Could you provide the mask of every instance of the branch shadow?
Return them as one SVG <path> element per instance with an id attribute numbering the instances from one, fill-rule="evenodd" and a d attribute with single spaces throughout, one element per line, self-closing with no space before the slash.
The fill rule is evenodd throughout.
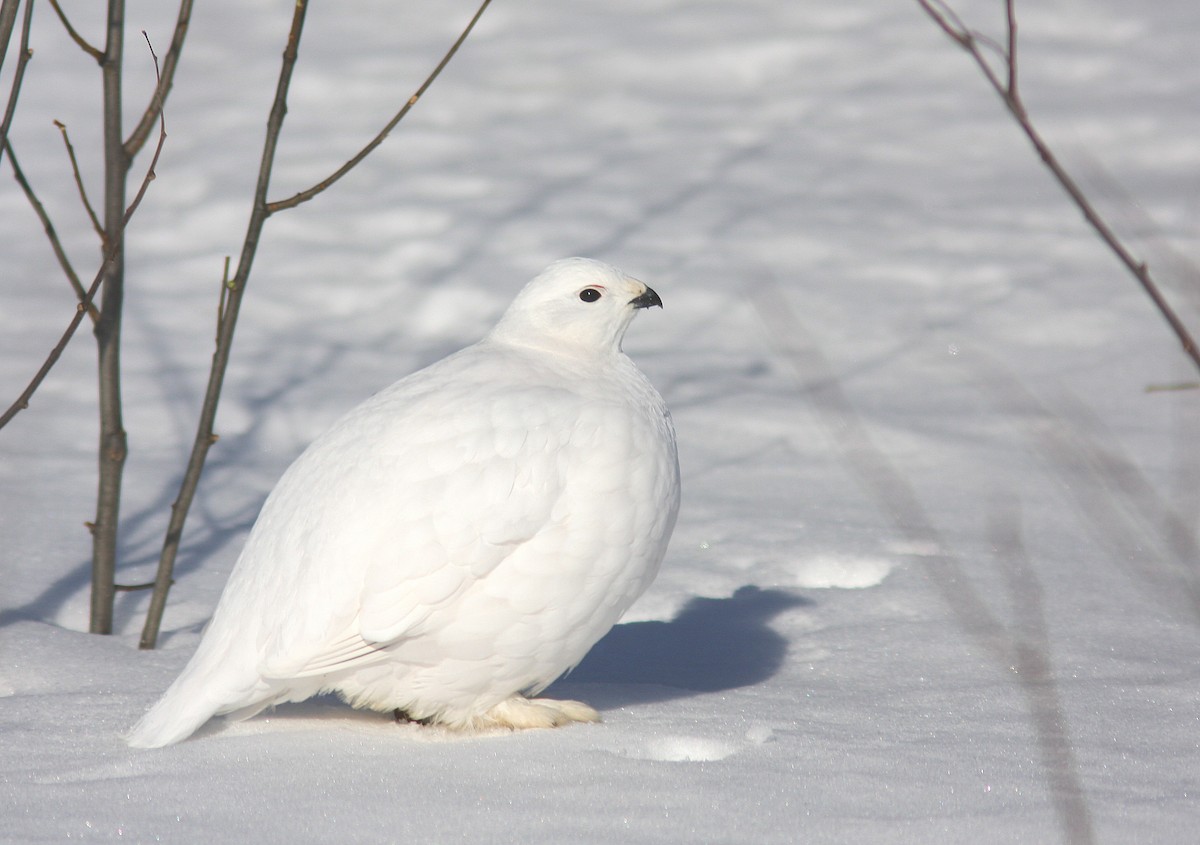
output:
<path id="1" fill-rule="evenodd" d="M 810 599 L 781 590 L 745 585 L 726 599 L 695 597 L 670 621 L 648 621 L 619 624 L 600 640 L 573 671 L 550 688 L 548 695 L 561 697 L 568 687 L 583 684 L 604 685 L 604 689 L 588 690 L 587 699 L 600 708 L 617 708 L 630 704 L 674 699 L 699 693 L 724 691 L 759 684 L 776 674 L 787 659 L 788 641 L 768 625 L 773 618 L 790 609 L 813 605 Z"/>
<path id="2" fill-rule="evenodd" d="M 233 541 L 248 534 L 270 490 L 228 480 L 231 474 L 245 476 L 245 467 L 271 451 L 268 444 L 270 411 L 314 379 L 335 370 L 351 344 L 331 344 L 303 358 L 282 363 L 273 368 L 273 380 L 263 376 L 249 381 L 238 398 L 250 422 L 243 430 L 221 437 L 221 446 L 209 456 L 184 534 L 174 572 L 176 581 L 199 569 Z M 180 460 L 180 470 L 162 481 L 152 501 L 140 507 L 126 507 L 122 509 L 116 580 L 119 584 L 146 580 L 159 556 L 166 516 L 179 490 L 185 453 Z M 69 604 L 90 587 L 91 559 L 80 559 L 24 604 L 0 608 L 0 629 L 17 621 L 32 620 L 61 624 L 62 613 Z M 165 407 L 171 409 L 181 442 L 189 442 L 189 423 L 179 409 L 192 404 L 198 409 L 200 400 L 189 394 L 177 372 L 169 364 L 168 344 L 154 346 Z M 148 590 L 118 590 L 114 604 L 114 631 L 120 632 L 132 625 L 140 625 L 150 594 Z M 220 490 L 235 490 L 241 508 L 228 508 L 229 494 Z M 227 501 L 219 509 L 212 506 L 221 496 Z"/>

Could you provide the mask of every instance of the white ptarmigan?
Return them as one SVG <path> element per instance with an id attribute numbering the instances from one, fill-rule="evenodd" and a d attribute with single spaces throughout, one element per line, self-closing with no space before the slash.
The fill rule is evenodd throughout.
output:
<path id="1" fill-rule="evenodd" d="M 662 302 L 647 285 L 597 260 L 574 258 L 556 262 L 527 284 L 484 339 L 390 386 L 348 413 L 291 464 L 263 506 L 195 654 L 175 682 L 126 738 L 133 747 L 159 747 L 183 740 L 215 714 L 248 717 L 271 705 L 335 691 L 351 705 L 459 729 L 546 727 L 599 720 L 595 710 L 579 702 L 530 698 L 578 663 L 654 579 L 676 520 L 680 492 L 675 433 L 662 398 L 621 349 L 622 338 L 636 311 Z"/>

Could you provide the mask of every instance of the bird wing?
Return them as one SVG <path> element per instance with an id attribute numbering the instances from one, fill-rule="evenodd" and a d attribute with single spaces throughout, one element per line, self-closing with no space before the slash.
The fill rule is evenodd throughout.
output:
<path id="1" fill-rule="evenodd" d="M 291 678 L 318 675 L 384 659 L 388 645 L 420 634 L 435 614 L 551 523 L 564 486 L 563 449 L 578 422 L 579 398 L 568 390 L 533 385 L 503 388 L 460 376 L 436 390 L 401 389 L 363 405 L 306 452 L 281 480 L 259 521 L 287 514 L 291 530 L 265 532 L 289 538 L 287 551 L 302 558 L 292 584 L 278 584 L 261 594 L 287 598 L 264 611 L 272 618 L 260 635 L 261 673 L 267 678 Z"/>

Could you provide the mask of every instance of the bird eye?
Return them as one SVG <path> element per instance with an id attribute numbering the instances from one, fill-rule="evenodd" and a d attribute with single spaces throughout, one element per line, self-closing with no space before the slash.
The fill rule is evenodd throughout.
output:
<path id="1" fill-rule="evenodd" d="M 602 295 L 600 291 L 595 288 L 589 287 L 584 289 L 579 293 L 579 297 L 583 302 L 590 303 L 594 302 L 600 299 Z"/>

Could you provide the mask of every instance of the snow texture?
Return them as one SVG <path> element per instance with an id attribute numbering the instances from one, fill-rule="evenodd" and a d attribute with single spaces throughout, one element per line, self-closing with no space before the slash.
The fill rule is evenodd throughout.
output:
<path id="1" fill-rule="evenodd" d="M 443 76 L 374 156 L 318 200 L 270 219 L 249 286 L 209 463 L 186 532 L 159 650 L 136 649 L 147 594 L 121 593 L 114 637 L 86 635 L 89 539 L 95 480 L 94 346 L 84 330 L 25 412 L 0 433 L 0 832 L 4 841 L 427 842 L 1181 843 L 1194 839 L 1200 766 L 1196 520 L 1200 507 L 1200 390 L 1151 390 L 1197 379 L 1160 319 L 1044 171 L 968 60 L 908 1 L 817 5 L 769 0 L 578 3 L 496 3 Z M 127 748 L 120 736 L 188 662 L 267 492 L 306 445 L 374 391 L 482 337 L 531 274 L 561 255 L 594 255 L 650 283 L 667 306 L 629 332 L 624 347 L 673 409 L 685 500 L 658 580 L 551 696 L 586 699 L 604 723 L 465 739 L 315 697 L 153 752 Z M 192 436 L 209 360 L 222 257 L 239 249 L 290 9 L 287 3 L 198 3 L 167 117 L 169 137 L 151 190 L 131 226 L 124 359 L 130 455 L 125 486 L 120 582 L 149 581 Z M 1200 250 L 1198 5 L 1189 0 L 1019 3 L 1025 102 L 1069 166 L 1161 277 L 1188 323 L 1200 326 L 1195 270 L 1179 259 Z M 271 195 L 282 198 L 321 179 L 349 157 L 407 99 L 474 9 L 456 0 L 431 11 L 371 0 L 312 5 Z M 91 195 L 99 193 L 98 70 L 39 5 L 30 67 L 11 136 L 18 156 L 84 276 L 98 254 L 52 119 L 68 124 Z M 75 302 L 19 189 L 0 188 L 0 394 L 14 397 L 54 344 Z M 171 5 L 131 0 L 127 20 L 166 50 Z M 154 85 L 151 62 L 128 37 L 129 121 Z M 954 5 L 969 22 L 1001 34 L 1001 3 L 967 0 Z M 65 4 L 85 38 L 102 41 L 101 21 L 86 4 Z"/>

